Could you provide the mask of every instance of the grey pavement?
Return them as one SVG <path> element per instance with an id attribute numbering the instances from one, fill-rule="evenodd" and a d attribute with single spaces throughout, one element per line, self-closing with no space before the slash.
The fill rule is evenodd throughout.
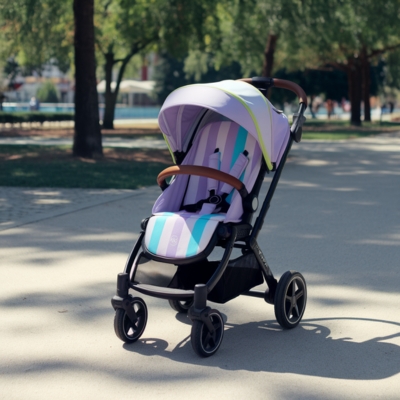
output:
<path id="1" fill-rule="evenodd" d="M 0 399 L 106 399 L 123 398 L 146 399 L 248 399 L 399 399 L 400 389 L 400 135 L 390 135 L 344 142 L 304 142 L 295 145 L 283 173 L 259 240 L 272 270 L 278 278 L 288 269 L 301 271 L 308 282 L 308 304 L 302 323 L 294 330 L 282 331 L 275 320 L 273 307 L 259 299 L 240 297 L 223 305 L 214 305 L 226 318 L 226 332 L 220 349 L 212 358 L 200 359 L 192 351 L 189 339 L 190 325 L 186 317 L 178 316 L 165 301 L 144 296 L 149 312 L 147 327 L 141 339 L 133 345 L 124 345 L 113 333 L 113 311 L 109 302 L 115 291 L 116 276 L 122 269 L 139 231 L 140 220 L 149 214 L 159 191 L 156 187 L 135 191 L 110 191 L 1 188 L 2 229 L 0 236 Z"/>

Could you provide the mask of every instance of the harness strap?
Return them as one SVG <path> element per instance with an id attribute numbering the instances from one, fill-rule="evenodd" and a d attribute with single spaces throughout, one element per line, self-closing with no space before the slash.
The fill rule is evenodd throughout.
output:
<path id="1" fill-rule="evenodd" d="M 220 170 L 220 157 L 221 153 L 220 153 L 218 148 L 216 148 L 214 152 L 209 157 L 208 162 L 208 166 L 211 168 L 215 169 Z M 210 195 L 210 196 L 215 194 L 218 192 L 219 182 L 218 180 L 210 178 L 207 178 L 207 189 Z"/>
<path id="2" fill-rule="evenodd" d="M 239 179 L 243 172 L 247 166 L 249 161 L 248 156 L 247 158 L 248 153 L 245 149 L 244 152 L 240 154 L 232 167 L 229 173 L 231 175 Z M 221 189 L 221 193 L 229 193 L 233 190 L 232 186 L 226 183 L 224 183 Z"/>
<path id="3" fill-rule="evenodd" d="M 209 178 L 207 187 L 208 187 L 210 196 L 206 199 L 200 200 L 194 204 L 183 205 L 183 210 L 190 212 L 195 212 L 200 211 L 200 214 L 209 214 L 215 212 L 221 212 L 226 213 L 231 205 L 226 200 L 233 189 L 231 185 L 224 183 L 219 193 L 221 194 L 216 194 L 219 182 L 213 179 Z M 245 149 L 238 157 L 231 169 L 229 174 L 239 179 L 248 164 L 249 160 L 247 157 L 248 153 Z M 212 161 L 214 164 L 216 159 L 219 164 L 219 149 L 216 149 L 209 159 L 209 166 Z M 210 181 L 216 181 L 217 185 Z M 218 158 L 214 155 L 218 154 Z"/>

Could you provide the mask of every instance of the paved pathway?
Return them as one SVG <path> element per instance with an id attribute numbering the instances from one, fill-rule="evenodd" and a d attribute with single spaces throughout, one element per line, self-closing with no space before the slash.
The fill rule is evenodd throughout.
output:
<path id="1" fill-rule="evenodd" d="M 218 353 L 209 359 L 200 359 L 194 355 L 189 342 L 190 328 L 187 318 L 175 314 L 165 301 L 143 296 L 149 308 L 149 319 L 143 337 L 134 345 L 123 345 L 113 333 L 113 312 L 109 302 L 115 290 L 116 275 L 122 270 L 129 252 L 138 234 L 141 219 L 150 214 L 152 205 L 160 192 L 156 187 L 135 191 L 51 190 L 4 188 L 1 193 L 2 205 L 7 204 L 10 224 L 0 234 L 0 399 L 103 399 L 124 398 L 147 399 L 329 399 L 398 399 L 400 390 L 400 138 L 395 135 L 344 142 L 305 142 L 294 146 L 259 238 L 260 245 L 277 277 L 292 268 L 303 273 L 308 283 L 308 305 L 302 323 L 294 330 L 282 331 L 275 321 L 273 308 L 259 299 L 240 297 L 223 305 L 212 305 L 222 312 L 226 320 L 225 338 Z M 38 213 L 34 222 L 26 218 L 36 206 Z"/>
<path id="2" fill-rule="evenodd" d="M 29 188 L 7 187 L 0 187 L 0 231 L 14 227 L 73 212 L 82 209 L 136 195 L 138 191 L 127 190 L 75 189 L 67 189 Z"/>

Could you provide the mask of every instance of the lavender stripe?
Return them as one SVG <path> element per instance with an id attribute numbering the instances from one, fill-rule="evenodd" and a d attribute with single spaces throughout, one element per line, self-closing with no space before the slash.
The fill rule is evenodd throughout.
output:
<path id="1" fill-rule="evenodd" d="M 200 164 L 204 166 L 208 166 L 208 159 L 209 155 L 213 153 L 216 147 L 217 135 L 221 125 L 221 121 L 217 123 L 213 123 L 209 130 L 207 135 L 202 134 L 199 141 L 206 141 L 206 148 L 204 154 L 204 158 Z M 208 197 L 207 190 L 207 178 L 203 177 L 200 177 L 195 198 L 195 202 Z"/>
<path id="2" fill-rule="evenodd" d="M 183 229 L 186 222 L 186 218 L 178 216 L 176 219 L 173 229 L 171 233 L 171 237 L 169 238 L 170 242 L 167 249 L 166 253 L 166 257 L 173 258 L 175 257 L 178 246 Z M 166 239 L 168 238 L 163 238 Z"/>
<path id="3" fill-rule="evenodd" d="M 262 154 L 260 148 L 257 142 L 256 144 L 253 155 L 252 156 L 251 171 L 251 173 L 258 164 Z"/>

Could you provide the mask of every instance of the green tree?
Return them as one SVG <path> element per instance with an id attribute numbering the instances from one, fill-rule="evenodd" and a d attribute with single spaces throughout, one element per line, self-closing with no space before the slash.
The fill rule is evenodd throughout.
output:
<path id="1" fill-rule="evenodd" d="M 370 109 L 369 102 L 371 81 L 370 76 L 371 63 L 378 57 L 400 47 L 400 26 L 399 22 L 400 4 L 399 0 L 390 0 L 383 2 L 378 2 L 374 0 L 332 0 L 328 2 L 320 0 L 299 0 L 294 2 L 296 7 L 287 8 L 287 19 L 295 33 L 288 38 L 287 47 L 288 61 L 298 66 L 301 61 L 304 67 L 311 66 L 325 66 L 330 65 L 345 72 L 348 78 L 349 96 L 351 103 L 351 123 L 358 126 L 361 122 L 361 99 L 365 104 L 365 119 L 370 121 Z M 293 55 L 295 51 L 306 54 L 314 53 L 309 59 Z"/>
<path id="2" fill-rule="evenodd" d="M 235 62 L 232 63 L 228 66 L 224 66 L 217 69 L 212 65 L 208 65 L 206 60 L 204 70 L 201 71 L 197 70 L 198 73 L 194 74 L 187 74 L 185 71 L 185 64 L 183 60 L 172 57 L 167 53 L 161 53 L 159 61 L 155 69 L 155 93 L 159 102 L 163 103 L 168 95 L 174 90 L 182 86 L 192 84 L 198 82 L 213 82 L 228 79 L 237 79 L 240 75 L 241 68 L 239 63 Z"/>
<path id="3" fill-rule="evenodd" d="M 40 73 L 42 66 L 52 60 L 57 63 L 61 70 L 65 71 L 69 68 L 72 57 L 73 25 L 72 9 L 70 1 L 58 0 L 18 0 L 12 1 L 0 0 L 0 29 L 2 36 L 2 45 L 0 49 L 0 55 L 4 60 L 14 56 L 18 64 L 28 72 L 34 70 Z"/>
<path id="4" fill-rule="evenodd" d="M 48 80 L 39 87 L 36 93 L 36 97 L 42 102 L 58 103 L 59 99 L 57 89 L 54 84 L 50 81 Z"/>
<path id="5" fill-rule="evenodd" d="M 400 49 L 392 52 L 386 57 L 386 64 L 385 68 L 386 72 L 386 80 L 385 84 L 391 88 L 400 90 Z"/>
<path id="6" fill-rule="evenodd" d="M 210 0 L 193 0 L 189 1 L 183 0 L 138 0 L 133 2 L 129 0 L 120 0 L 108 1 L 101 2 L 102 9 L 99 8 L 97 15 L 98 26 L 97 33 L 97 44 L 103 56 L 104 70 L 106 84 L 105 97 L 105 112 L 102 126 L 112 130 L 115 106 L 121 82 L 128 64 L 132 57 L 138 54 L 153 50 L 161 51 L 166 48 L 172 55 L 181 55 L 186 53 L 189 48 L 201 48 L 206 38 L 205 25 L 214 18 L 215 5 L 219 2 Z M 117 76 L 115 90 L 111 87 L 113 71 L 117 71 Z"/>
<path id="7" fill-rule="evenodd" d="M 100 131 L 95 70 L 93 18 L 94 10 L 94 0 L 71 1 L 57 0 L 18 0 L 12 1 L 0 0 L 0 21 L 5 45 L 2 49 L 2 56 L 14 56 L 20 65 L 27 69 L 35 70 L 40 73 L 43 65 L 49 62 L 56 62 L 62 70 L 68 70 L 74 53 L 76 85 L 75 98 L 75 131 L 73 149 L 73 155 L 87 157 L 98 156 L 102 154 L 101 135 Z M 74 43 L 75 53 L 71 44 Z"/>
<path id="8" fill-rule="evenodd" d="M 225 64 L 237 59 L 241 63 L 243 74 L 248 75 L 255 73 L 264 76 L 272 76 L 274 71 L 286 68 L 289 73 L 296 70 L 336 68 L 346 73 L 348 82 L 348 95 L 352 104 L 351 120 L 353 124 L 361 124 L 361 99 L 365 105 L 364 113 L 366 121 L 370 119 L 370 110 L 369 101 L 371 86 L 371 66 L 376 63 L 379 57 L 400 47 L 400 28 L 399 19 L 400 2 L 396 0 L 388 0 L 383 3 L 372 0 L 334 0 L 327 2 L 323 0 L 282 0 L 278 3 L 271 0 L 226 0 L 231 5 L 222 11 L 226 16 L 222 28 L 224 33 L 222 43 L 212 61 L 217 65 Z M 189 63 L 192 68 L 200 69 L 202 64 Z"/>

